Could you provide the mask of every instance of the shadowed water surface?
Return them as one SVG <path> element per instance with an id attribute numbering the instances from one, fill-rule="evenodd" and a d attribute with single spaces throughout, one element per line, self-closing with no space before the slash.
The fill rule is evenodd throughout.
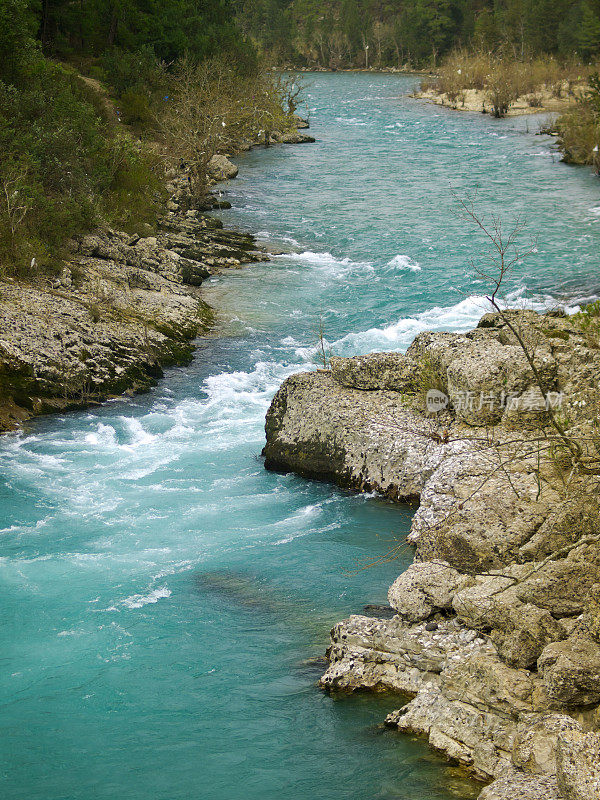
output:
<path id="1" fill-rule="evenodd" d="M 316 333 L 321 315 L 331 349 L 340 354 L 405 348 L 417 332 L 431 328 L 467 330 L 485 310 L 481 288 L 464 268 L 480 243 L 456 216 L 450 190 L 478 191 L 480 207 L 508 216 L 526 212 L 530 232 L 540 234 L 536 254 L 520 267 L 509 288 L 512 298 L 540 310 L 561 300 L 572 306 L 599 291 L 600 185 L 588 172 L 558 164 L 549 139 L 526 133 L 536 123 L 452 113 L 408 99 L 412 77 L 359 75 L 312 75 L 308 101 L 317 144 L 255 151 L 240 159 L 241 177 L 226 190 L 235 204 L 224 223 L 248 228 L 292 250 L 274 261 L 212 279 L 206 296 L 223 309 L 226 336 L 203 343 L 194 365 L 173 371 L 151 394 L 62 418 L 39 420 L 23 434 L 5 437 L 0 444 L 1 718 L 2 797 L 18 800 L 227 800 L 234 794 L 259 799 L 310 800 L 320 795 L 339 800 L 447 800 L 469 789 L 420 742 L 380 729 L 379 723 L 402 699 L 363 695 L 336 701 L 314 689 L 332 623 L 370 603 L 385 603 L 387 586 L 408 561 L 357 571 L 357 566 L 382 555 L 409 530 L 411 512 L 375 498 L 345 494 L 327 485 L 264 472 L 260 458 L 264 415 L 274 391 L 286 375 L 315 365 Z"/>

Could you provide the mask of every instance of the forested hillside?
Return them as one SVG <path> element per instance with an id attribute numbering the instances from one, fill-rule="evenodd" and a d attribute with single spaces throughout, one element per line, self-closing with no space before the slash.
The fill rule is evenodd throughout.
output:
<path id="1" fill-rule="evenodd" d="M 236 24 L 228 0 L 103 0 L 75 3 L 65 0 L 0 0 L 0 257 L 0 273 L 24 277 L 45 270 L 59 269 L 61 244 L 76 233 L 102 223 L 126 226 L 151 221 L 161 200 L 167 138 L 181 101 L 181 87 L 196 91 L 195 105 L 215 129 L 214 93 L 198 89 L 202 80 L 218 68 L 195 72 L 197 66 L 218 56 L 221 83 L 219 121 L 227 111 L 225 100 L 248 90 L 236 78 L 259 79 L 255 49 L 247 43 Z M 221 140 L 207 133 L 201 144 L 206 155 L 215 152 Z M 143 146 L 143 138 L 162 136 L 161 148 Z M 179 158 L 180 137 L 170 150 L 173 160 Z"/>
<path id="2" fill-rule="evenodd" d="M 600 0 L 254 0 L 235 0 L 238 17 L 245 33 L 256 40 L 275 61 L 299 65 L 333 67 L 356 66 L 434 66 L 445 53 L 458 46 L 476 46 L 488 49 L 502 47 L 517 58 L 543 53 L 564 57 L 576 55 L 585 61 L 600 52 Z"/>

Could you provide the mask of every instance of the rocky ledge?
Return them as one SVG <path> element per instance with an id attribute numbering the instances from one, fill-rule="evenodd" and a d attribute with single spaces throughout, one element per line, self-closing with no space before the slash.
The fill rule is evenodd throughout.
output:
<path id="1" fill-rule="evenodd" d="M 270 260 L 268 253 L 257 245 L 254 236 L 223 229 L 222 223 L 204 212 L 231 207 L 230 203 L 209 194 L 201 199 L 191 197 L 189 177 L 183 172 L 171 172 L 167 185 L 169 199 L 155 229 L 150 228 L 143 236 L 107 229 L 70 241 L 70 255 L 56 277 L 23 282 L 0 276 L 0 432 L 13 430 L 33 415 L 82 408 L 121 394 L 148 390 L 161 377 L 165 366 L 190 362 L 195 347 L 194 340 L 209 328 L 213 318 L 212 310 L 201 298 L 199 288 L 205 279 L 225 268 L 237 268 L 243 264 Z M 216 154 L 207 166 L 210 185 L 237 177 L 238 167 L 223 154 Z M 315 142 L 314 138 L 296 129 L 310 127 L 306 120 L 294 117 L 295 130 L 271 132 L 268 144 Z M 241 142 L 239 150 L 247 150 L 263 142 Z"/>
<path id="2" fill-rule="evenodd" d="M 144 237 L 106 229 L 70 242 L 71 253 L 58 276 L 30 282 L 0 279 L 0 431 L 14 429 L 30 416 L 54 411 L 81 408 L 122 393 L 147 390 L 160 377 L 164 366 L 189 362 L 194 349 L 193 339 L 209 328 L 213 313 L 200 297 L 199 288 L 205 278 L 225 267 L 239 267 L 242 263 L 269 260 L 252 236 L 224 230 L 220 221 L 190 207 L 186 178 L 173 176 L 169 186 L 172 196 L 157 229 Z M 203 209 L 219 205 L 211 198 L 203 202 Z"/>
<path id="3" fill-rule="evenodd" d="M 389 587 L 389 603 L 396 613 L 390 620 L 355 615 L 335 626 L 322 687 L 330 691 L 400 691 L 413 699 L 386 718 L 386 725 L 427 736 L 431 745 L 487 782 L 480 800 L 598 800 L 600 796 L 600 544 L 598 402 L 596 390 L 600 367 L 600 342 L 580 320 L 556 311 L 546 315 L 513 311 L 485 315 L 476 329 L 466 334 L 422 333 L 405 354 L 378 353 L 356 358 L 331 358 L 331 369 L 290 376 L 276 394 L 266 419 L 265 466 L 334 481 L 344 487 L 378 491 L 393 500 L 420 499 L 407 542 L 416 548 L 414 564 Z"/>

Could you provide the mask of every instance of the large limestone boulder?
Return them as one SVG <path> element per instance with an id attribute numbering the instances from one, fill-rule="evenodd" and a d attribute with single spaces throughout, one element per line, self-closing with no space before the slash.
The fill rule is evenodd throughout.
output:
<path id="1" fill-rule="evenodd" d="M 505 773 L 483 789 L 477 800 L 564 800 L 559 794 L 556 776 L 543 776 L 527 774 L 508 767 Z"/>
<path id="2" fill-rule="evenodd" d="M 473 346 L 473 339 L 464 334 L 459 334 L 448 332 L 438 332 L 426 331 L 417 335 L 405 353 L 408 358 L 423 365 L 423 370 L 440 376 L 445 375 L 449 366 L 455 359 L 459 358 Z M 481 338 L 481 332 L 474 332 L 475 336 Z"/>
<path id="3" fill-rule="evenodd" d="M 454 620 L 440 621 L 433 630 L 428 630 L 425 624 L 408 625 L 397 617 L 387 620 L 354 615 L 337 625 L 331 631 L 331 646 L 328 652 L 329 666 L 320 683 L 322 688 L 339 691 L 372 690 L 386 689 L 415 694 L 428 683 L 437 681 L 441 672 L 465 653 L 484 649 L 491 654 L 492 650 L 489 644 L 475 632 L 467 630 Z"/>
<path id="4" fill-rule="evenodd" d="M 540 775 L 540 774 L 555 775 L 557 771 L 557 752 L 559 737 L 566 731 L 581 730 L 581 726 L 573 718 L 560 714 L 544 714 L 523 719 L 517 727 L 512 754 L 512 759 L 514 766 L 531 774 Z"/>
<path id="5" fill-rule="evenodd" d="M 600 645 L 600 583 L 596 583 L 590 589 L 585 600 L 585 607 L 586 609 L 581 621 L 581 629 L 583 633 Z"/>
<path id="6" fill-rule="evenodd" d="M 411 359 L 400 353 L 373 353 L 365 356 L 357 356 L 348 358 L 336 357 L 331 357 L 331 369 L 334 380 L 342 386 L 364 390 L 389 390 L 402 392 L 414 389 L 415 377 L 418 371 L 418 364 Z"/>
<path id="7" fill-rule="evenodd" d="M 515 345 L 504 345 L 492 339 L 475 343 L 450 363 L 447 370 L 449 395 L 457 416 L 471 425 L 494 425 L 500 421 L 507 407 L 514 408 L 518 405 L 525 411 L 530 411 L 532 397 L 527 396 L 520 404 L 514 402 L 535 384 L 535 377 L 521 348 Z M 556 383 L 557 365 L 549 350 L 536 354 L 536 367 L 543 380 L 545 389 L 553 389 Z M 539 400 L 534 409 L 540 406 Z"/>
<path id="8" fill-rule="evenodd" d="M 576 634 L 565 640 L 549 644 L 542 652 L 538 661 L 538 669 L 543 679 L 549 698 L 566 707 L 589 706 L 600 702 L 600 644 L 593 640 Z"/>
<path id="9" fill-rule="evenodd" d="M 533 668 L 546 645 L 566 638 L 568 632 L 548 611 L 530 603 L 523 603 L 519 598 L 519 587 L 510 576 L 484 576 L 476 578 L 475 584 L 456 593 L 453 599 L 453 607 L 461 619 L 468 625 L 482 631 L 489 632 L 499 654 L 508 665 L 518 668 Z M 531 568 L 527 567 L 515 567 L 505 572 L 517 575 Z"/>
<path id="10" fill-rule="evenodd" d="M 422 560 L 444 560 L 462 572 L 483 572 L 502 567 L 517 557 L 521 547 L 534 535 L 548 513 L 548 506 L 552 498 L 538 497 L 539 488 L 533 474 L 502 469 L 500 454 L 492 450 L 481 451 L 476 444 L 462 439 L 462 450 L 457 453 L 450 452 L 428 479 L 420 494 L 420 505 L 413 519 L 409 541 L 417 545 L 417 559 Z"/>
<path id="11" fill-rule="evenodd" d="M 596 732 L 585 733 L 580 729 L 567 729 L 559 735 L 557 750 L 557 777 L 560 794 L 564 800 L 600 800 L 600 733 Z"/>
<path id="12" fill-rule="evenodd" d="M 494 317 L 493 324 L 487 324 L 467 334 L 425 332 L 416 337 L 407 352 L 407 356 L 421 364 L 423 381 L 429 376 L 438 389 L 440 380 L 444 385 L 457 418 L 470 425 L 485 426 L 498 424 L 506 413 L 506 420 L 511 426 L 541 421 L 545 414 L 545 403 L 536 386 L 537 381 L 524 353 L 514 336 L 508 335 Z M 539 325 L 539 316 L 527 317 L 535 336 L 532 343 L 533 361 L 545 390 L 556 388 L 558 365 L 548 342 L 535 331 L 535 325 Z"/>
<path id="13" fill-rule="evenodd" d="M 424 484 L 445 458 L 468 449 L 464 440 L 442 444 L 431 437 L 421 415 L 407 408 L 398 392 L 380 391 L 365 392 L 341 386 L 329 371 L 293 374 L 284 382 L 274 398 L 267 414 L 265 428 L 267 441 L 263 451 L 266 469 L 292 470 L 302 475 L 329 479 L 344 487 L 356 489 L 376 490 L 394 500 L 411 498 L 421 493 Z"/>
<path id="14" fill-rule="evenodd" d="M 577 497 L 577 491 L 572 499 L 561 498 L 561 502 L 554 504 L 541 525 L 534 534 L 523 546 L 520 550 L 520 561 L 540 561 L 546 557 L 570 545 L 574 544 L 583 536 L 600 535 L 600 509 L 597 501 L 593 501 L 589 495 L 583 500 Z"/>
<path id="15" fill-rule="evenodd" d="M 452 607 L 452 601 L 456 592 L 471 584 L 473 579 L 460 573 L 445 562 L 415 562 L 402 574 L 397 578 L 388 591 L 388 599 L 390 604 L 402 618 L 409 622 L 416 622 L 427 619 L 435 610 L 445 610 Z"/>
<path id="16" fill-rule="evenodd" d="M 293 130 L 291 131 L 275 131 L 271 133 L 269 138 L 271 143 L 299 144 L 302 143 L 313 143 L 316 141 L 314 137 L 305 133 L 301 133 L 297 130 Z"/>
<path id="17" fill-rule="evenodd" d="M 522 714 L 547 710 L 548 703 L 541 680 L 532 672 L 522 669 L 513 669 L 503 662 L 495 653 L 481 650 L 468 653 L 443 673 L 440 685 L 445 697 L 449 700 L 464 702 L 483 710 L 487 709 L 516 719 Z"/>
<path id="18" fill-rule="evenodd" d="M 512 757 L 520 719 L 524 716 L 530 720 L 534 714 L 547 710 L 547 702 L 541 681 L 529 671 L 512 669 L 502 662 L 491 648 L 482 645 L 464 653 L 462 658 L 453 660 L 442 673 L 438 681 L 424 683 L 417 696 L 401 709 L 389 715 L 385 723 L 402 731 L 427 735 L 431 745 L 473 770 L 476 775 L 486 778 L 496 777 L 512 770 Z"/>
<path id="19" fill-rule="evenodd" d="M 215 181 L 222 181 L 232 179 L 236 177 L 239 171 L 238 167 L 234 164 L 224 155 L 216 154 L 210 160 L 207 167 L 207 171 L 210 178 Z"/>
<path id="20" fill-rule="evenodd" d="M 423 687 L 416 697 L 400 709 L 389 714 L 386 719 L 386 724 L 403 732 L 427 736 L 431 745 L 462 765 L 470 769 L 480 778 L 489 779 L 509 768 L 513 737 L 516 724 L 510 717 L 488 708 L 479 708 L 466 701 L 448 699 L 439 684 L 430 682 Z"/>

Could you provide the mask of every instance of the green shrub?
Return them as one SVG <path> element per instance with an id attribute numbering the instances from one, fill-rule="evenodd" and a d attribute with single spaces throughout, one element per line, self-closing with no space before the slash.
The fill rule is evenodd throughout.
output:
<path id="1" fill-rule="evenodd" d="M 143 92 L 130 89 L 123 93 L 118 104 L 121 114 L 121 118 L 124 123 L 131 125 L 137 129 L 145 129 L 149 127 L 154 119 L 154 114 L 148 96 Z"/>
<path id="2" fill-rule="evenodd" d="M 593 165 L 598 172 L 600 168 L 599 150 L 600 146 L 600 77 L 596 74 L 589 77 L 589 88 L 573 108 L 559 117 L 556 126 L 559 136 L 558 144 L 563 156 L 563 160 L 569 163 L 587 165 Z"/>
<path id="3" fill-rule="evenodd" d="M 16 76 L 13 83 L 0 82 L 0 150 L 3 154 L 0 170 L 0 263 L 8 273 L 26 276 L 35 268 L 52 268 L 66 239 L 105 220 L 122 222 L 140 216 L 145 219 L 152 219 L 158 198 L 157 170 L 123 132 L 108 118 L 105 100 L 81 81 L 76 74 L 35 54 L 24 71 Z"/>

